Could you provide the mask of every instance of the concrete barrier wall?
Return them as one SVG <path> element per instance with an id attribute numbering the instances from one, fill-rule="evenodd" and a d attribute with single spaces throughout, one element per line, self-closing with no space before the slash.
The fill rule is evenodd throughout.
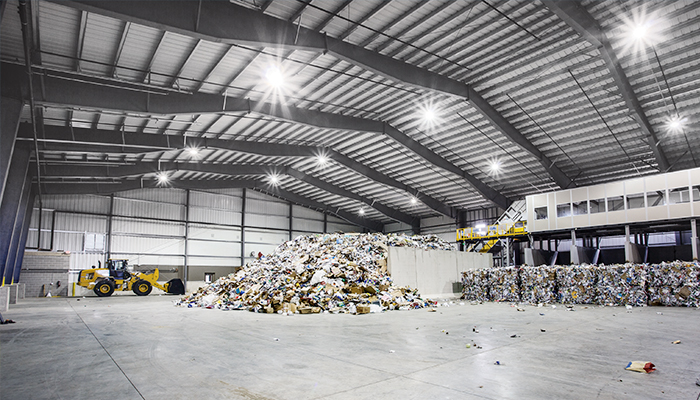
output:
<path id="1" fill-rule="evenodd" d="M 400 286 L 409 286 L 413 288 L 418 288 L 421 295 L 426 298 L 461 296 L 461 272 L 469 269 L 488 268 L 493 266 L 491 254 L 436 250 L 427 250 L 399 247 L 389 247 L 387 265 L 393 281 Z"/>

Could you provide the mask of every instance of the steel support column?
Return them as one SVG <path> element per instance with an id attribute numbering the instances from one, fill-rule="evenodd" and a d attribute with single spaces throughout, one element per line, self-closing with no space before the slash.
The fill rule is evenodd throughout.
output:
<path id="1" fill-rule="evenodd" d="M 11 246 L 12 236 L 15 226 L 28 169 L 30 156 L 30 150 L 29 146 L 23 145 L 18 145 L 13 152 L 12 159 L 4 189 L 3 187 L 4 194 L 0 208 L 0 275 L 2 279 L 1 285 L 4 286 L 6 273 L 8 256 Z"/>
<path id="2" fill-rule="evenodd" d="M 245 267 L 245 224 L 246 202 L 246 195 L 247 189 L 243 187 L 242 192 L 241 218 L 241 230 L 240 243 L 241 263 L 241 267 Z"/>
<path id="3" fill-rule="evenodd" d="M 30 224 L 34 208 L 34 203 L 37 196 L 37 186 L 32 185 L 29 198 L 26 204 L 25 211 L 24 225 L 23 226 L 16 257 L 12 282 L 19 282 L 20 279 L 21 269 L 27 241 Z"/>
<path id="4" fill-rule="evenodd" d="M 32 182 L 32 172 L 28 168 L 24 181 L 21 195 L 17 211 L 9 249 L 6 260 L 6 265 L 4 275 L 4 281 L 10 284 L 17 283 L 14 280 L 17 252 L 19 251 L 20 241 L 25 223 L 27 203 L 28 203 L 31 192 Z"/>
<path id="5" fill-rule="evenodd" d="M 699 239 L 698 241 L 697 220 L 695 219 L 691 219 L 691 239 L 692 257 L 695 262 L 699 259 L 698 252 L 698 245 Z"/>
<path id="6" fill-rule="evenodd" d="M 12 98 L 2 97 L 0 100 L 0 189 L 0 203 L 2 200 L 13 151 L 19 125 L 21 112 L 23 107 L 23 102 Z M 3 85 L 7 84 L 3 80 Z"/>

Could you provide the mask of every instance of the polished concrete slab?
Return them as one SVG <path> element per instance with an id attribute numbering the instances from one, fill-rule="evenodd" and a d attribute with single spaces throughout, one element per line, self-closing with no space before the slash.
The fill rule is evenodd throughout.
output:
<path id="1" fill-rule="evenodd" d="M 700 309 L 672 308 L 576 307 L 574 312 L 564 308 L 524 306 L 524 312 L 508 304 L 454 305 L 431 312 L 424 310 L 400 311 L 363 315 L 279 315 L 174 307 L 172 296 L 119 296 L 108 298 L 47 298 L 22 300 L 3 315 L 18 322 L 0 326 L 0 399 L 365 399 L 696 399 L 700 391 L 695 381 L 700 372 Z M 659 369 L 647 375 L 623 370 L 628 362 L 635 360 L 652 361 Z"/>

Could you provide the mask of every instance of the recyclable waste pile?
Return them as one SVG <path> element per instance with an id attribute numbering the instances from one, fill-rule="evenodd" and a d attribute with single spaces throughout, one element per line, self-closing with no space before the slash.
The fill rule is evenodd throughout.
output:
<path id="1" fill-rule="evenodd" d="M 648 299 L 646 290 L 647 272 L 646 266 L 642 264 L 637 264 L 628 263 L 624 264 L 619 264 L 596 267 L 597 277 L 597 302 L 601 304 L 642 306 L 647 305 Z"/>
<path id="2" fill-rule="evenodd" d="M 541 303 L 551 303 L 555 301 L 556 268 L 543 265 L 544 266 L 530 267 L 528 266 L 520 268 L 520 298 L 522 302 L 526 302 L 534 304 Z"/>
<path id="3" fill-rule="evenodd" d="M 596 296 L 596 291 L 597 271 L 599 267 L 588 265 L 579 265 L 575 266 L 562 266 L 556 267 L 557 295 L 558 301 L 562 303 L 583 304 L 589 304 L 593 303 Z"/>
<path id="4" fill-rule="evenodd" d="M 463 287 L 462 292 L 462 298 L 471 301 L 479 301 L 481 302 L 490 300 L 489 293 L 489 269 L 477 269 L 475 270 L 469 270 L 462 272 L 462 283 Z"/>
<path id="5" fill-rule="evenodd" d="M 648 285 L 647 289 L 649 298 L 649 305 L 680 306 L 696 307 L 700 306 L 700 264 L 697 262 L 684 262 L 676 261 L 676 262 L 656 264 L 650 266 L 648 270 Z"/>
<path id="6" fill-rule="evenodd" d="M 178 305 L 188 307 L 199 307 L 272 313 L 300 313 L 339 312 L 360 314 L 383 309 L 398 309 L 405 310 L 435 305 L 435 303 L 421 298 L 416 288 L 400 287 L 394 285 L 387 271 L 387 254 L 389 246 L 410 247 L 425 249 L 455 250 L 451 244 L 434 235 L 416 236 L 373 234 L 334 234 L 301 236 L 282 244 L 271 254 L 249 263 L 236 273 L 223 277 L 179 300 Z"/>
<path id="7" fill-rule="evenodd" d="M 515 267 L 498 267 L 490 270 L 489 273 L 489 291 L 491 300 L 495 301 L 512 302 L 516 302 L 520 301 L 520 289 L 519 268 Z"/>

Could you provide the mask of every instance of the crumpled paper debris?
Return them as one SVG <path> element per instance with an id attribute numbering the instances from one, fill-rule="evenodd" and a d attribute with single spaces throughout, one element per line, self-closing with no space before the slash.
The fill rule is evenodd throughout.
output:
<path id="1" fill-rule="evenodd" d="M 454 250 L 453 245 L 434 235 L 418 236 L 371 234 L 349 234 L 335 233 L 301 236 L 280 245 L 273 253 L 251 262 L 235 273 L 221 278 L 189 295 L 181 298 L 177 304 L 181 306 L 244 310 L 257 312 L 291 314 L 298 313 L 302 314 L 326 312 L 366 313 L 370 311 L 369 304 L 375 304 L 389 310 L 405 310 L 438 305 L 434 302 L 421 298 L 416 288 L 395 286 L 388 273 L 386 259 L 389 246 L 404 247 L 414 247 L 424 249 Z"/>

